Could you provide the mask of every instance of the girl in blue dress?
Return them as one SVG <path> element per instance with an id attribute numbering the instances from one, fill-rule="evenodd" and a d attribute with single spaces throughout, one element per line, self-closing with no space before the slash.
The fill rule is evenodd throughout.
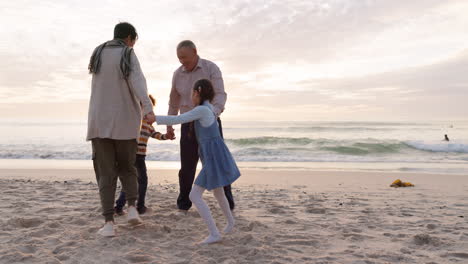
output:
<path id="1" fill-rule="evenodd" d="M 208 226 L 209 236 L 200 243 L 204 244 L 208 244 L 217 242 L 221 240 L 221 235 L 215 223 L 208 206 L 202 198 L 202 195 L 205 190 L 212 190 L 227 220 L 227 224 L 224 229 L 224 233 L 228 233 L 232 231 L 234 226 L 234 220 L 227 200 L 225 196 L 223 187 L 231 184 L 239 178 L 240 174 L 239 170 L 219 131 L 217 119 L 213 111 L 213 106 L 209 103 L 214 97 L 214 90 L 210 81 L 206 79 L 202 79 L 195 82 L 192 94 L 192 101 L 196 107 L 190 111 L 178 116 L 156 116 L 156 123 L 159 125 L 172 125 L 193 122 L 196 136 L 199 146 L 199 155 L 203 166 L 198 176 L 195 181 L 189 196 L 190 199 L 197 209 L 200 215 Z"/>

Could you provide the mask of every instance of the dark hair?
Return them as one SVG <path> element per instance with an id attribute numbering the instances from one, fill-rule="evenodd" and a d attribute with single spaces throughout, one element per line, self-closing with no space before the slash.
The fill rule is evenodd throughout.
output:
<path id="1" fill-rule="evenodd" d="M 181 49 L 179 48 L 187 47 L 191 48 L 196 49 L 196 47 L 194 43 L 190 40 L 184 40 L 180 42 L 177 46 L 177 50 Z"/>
<path id="2" fill-rule="evenodd" d="M 201 97 L 200 104 L 201 104 L 206 100 L 211 101 L 214 97 L 214 90 L 211 81 L 207 79 L 201 79 L 197 81 L 196 81 L 194 85 L 193 89 L 199 92 L 200 94 L 200 99 Z"/>
<path id="3" fill-rule="evenodd" d="M 151 101 L 153 106 L 155 106 L 156 102 L 155 98 L 150 94 L 149 93 L 149 97 Z"/>
<path id="4" fill-rule="evenodd" d="M 127 38 L 129 35 L 133 41 L 134 40 L 138 37 L 138 35 L 134 26 L 127 22 L 121 22 L 116 25 L 114 29 L 114 38 L 123 39 Z"/>

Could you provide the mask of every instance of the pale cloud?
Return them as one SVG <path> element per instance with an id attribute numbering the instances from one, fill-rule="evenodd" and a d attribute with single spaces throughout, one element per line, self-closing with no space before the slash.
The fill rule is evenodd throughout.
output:
<path id="1" fill-rule="evenodd" d="M 113 27 L 118 21 L 129 21 L 137 27 L 140 37 L 135 49 L 147 78 L 150 92 L 158 98 L 157 111 L 166 112 L 172 72 L 179 66 L 174 48 L 181 39 L 193 39 L 197 45 L 201 56 L 215 61 L 222 70 L 229 99 L 225 116 L 232 118 L 260 118 L 271 113 L 278 113 L 274 118 L 286 118 L 288 114 L 302 120 L 327 118 L 352 113 L 358 118 L 371 119 L 376 116 L 407 117 L 407 113 L 414 114 L 414 118 L 454 116 L 467 116 L 468 110 L 462 103 L 468 99 L 467 59 L 468 41 L 468 1 L 417 0 L 413 1 L 347 1 L 343 0 L 303 1 L 180 1 L 138 1 L 138 4 L 125 1 L 36 1 L 17 0 L 0 2 L 0 33 L 5 37 L 0 40 L 0 73 L 0 102 L 27 106 L 40 101 L 63 105 L 68 102 L 75 106 L 81 104 L 79 113 L 86 112 L 90 81 L 87 71 L 88 58 L 95 46 L 111 38 Z M 450 106 L 441 111 L 433 108 L 436 103 L 446 103 Z M 277 106 L 286 107 L 287 111 L 279 111 Z"/>

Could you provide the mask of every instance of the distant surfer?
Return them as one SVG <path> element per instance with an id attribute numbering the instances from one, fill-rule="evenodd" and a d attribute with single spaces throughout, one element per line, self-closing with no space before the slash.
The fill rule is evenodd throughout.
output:
<path id="1" fill-rule="evenodd" d="M 446 133 L 444 136 L 445 137 L 444 140 L 446 141 L 450 141 Z"/>

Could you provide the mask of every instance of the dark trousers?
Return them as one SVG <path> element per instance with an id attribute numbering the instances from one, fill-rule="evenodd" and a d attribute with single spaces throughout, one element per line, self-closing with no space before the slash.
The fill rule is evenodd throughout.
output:
<path id="1" fill-rule="evenodd" d="M 136 156 L 135 165 L 136 168 L 138 173 L 138 191 L 137 208 L 141 208 L 145 207 L 145 200 L 147 189 L 148 183 L 148 179 L 146 166 L 145 161 L 146 156 L 137 154 Z M 116 208 L 121 209 L 125 206 L 126 202 L 126 195 L 124 191 L 125 190 L 122 190 L 119 197 L 116 202 Z"/>
<path id="2" fill-rule="evenodd" d="M 178 208 L 182 210 L 189 210 L 193 203 L 190 201 L 189 196 L 194 181 L 197 165 L 199 159 L 198 146 L 193 122 L 191 123 L 182 124 L 181 129 L 180 149 L 181 167 L 179 174 L 179 182 L 180 192 L 177 201 Z M 230 185 L 224 187 L 224 191 L 231 209 L 232 211 L 235 206 Z M 221 121 L 218 117 L 219 130 L 222 137 L 223 137 Z"/>
<path id="3" fill-rule="evenodd" d="M 116 192 L 117 178 L 121 181 L 123 189 L 127 193 L 128 205 L 134 205 L 137 198 L 137 172 L 135 166 L 135 158 L 137 150 L 137 143 L 136 139 L 128 140 L 119 140 L 96 138 L 92 139 L 93 159 L 93 164 L 100 195 L 103 215 L 106 221 L 113 221 L 115 193 Z"/>

